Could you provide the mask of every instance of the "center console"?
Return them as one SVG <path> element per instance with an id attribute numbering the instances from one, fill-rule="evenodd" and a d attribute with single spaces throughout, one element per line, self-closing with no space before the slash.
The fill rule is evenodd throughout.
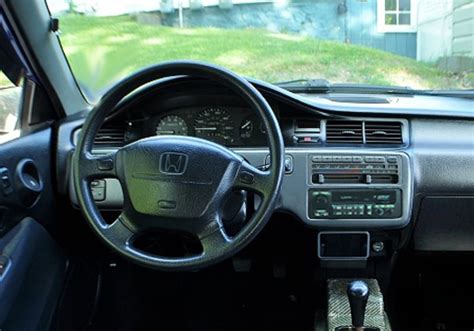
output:
<path id="1" fill-rule="evenodd" d="M 343 225 L 366 225 L 371 224 L 375 226 L 382 224 L 389 225 L 405 225 L 409 220 L 411 205 L 411 177 L 408 157 L 403 153 L 394 152 L 378 153 L 315 153 L 310 155 L 307 161 L 309 185 L 307 192 L 307 217 L 310 223 L 336 226 Z"/>

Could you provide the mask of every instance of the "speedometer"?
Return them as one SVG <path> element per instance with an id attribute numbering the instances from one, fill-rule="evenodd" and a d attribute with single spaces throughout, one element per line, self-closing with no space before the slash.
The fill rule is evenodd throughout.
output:
<path id="1" fill-rule="evenodd" d="M 167 115 L 160 120 L 156 128 L 156 135 L 188 135 L 188 128 L 186 123 L 183 118 L 175 115 Z"/>
<path id="2" fill-rule="evenodd" d="M 194 128 L 196 137 L 197 137 L 209 140 L 222 144 L 234 143 L 234 129 L 235 129 L 233 121 L 231 117 L 225 109 L 215 107 L 204 109 L 200 114 L 198 114 L 194 122 Z"/>

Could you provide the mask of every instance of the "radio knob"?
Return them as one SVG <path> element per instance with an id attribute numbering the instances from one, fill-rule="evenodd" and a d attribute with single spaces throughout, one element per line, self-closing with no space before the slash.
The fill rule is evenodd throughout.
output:
<path id="1" fill-rule="evenodd" d="M 381 208 L 375 208 L 375 209 L 374 211 L 377 216 L 383 216 L 384 212 L 385 211 Z"/>
<path id="2" fill-rule="evenodd" d="M 315 200 L 315 203 L 319 206 L 323 206 L 328 204 L 329 202 L 328 198 L 326 196 L 322 195 L 318 195 Z"/>

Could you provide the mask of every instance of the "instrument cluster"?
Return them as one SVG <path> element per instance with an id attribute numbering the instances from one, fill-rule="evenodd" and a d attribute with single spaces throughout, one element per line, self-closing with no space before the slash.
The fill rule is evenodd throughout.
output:
<path id="1" fill-rule="evenodd" d="M 177 135 L 198 137 L 204 139 L 223 145 L 231 147 L 244 147 L 267 146 L 266 133 L 263 123 L 259 118 L 251 109 L 238 107 L 209 106 L 196 108 L 198 107 L 181 108 L 168 111 L 161 113 L 157 116 L 153 115 L 149 118 L 142 120 L 142 132 L 141 137 L 169 135 Z M 136 127 L 138 123 L 130 122 L 129 127 Z"/>

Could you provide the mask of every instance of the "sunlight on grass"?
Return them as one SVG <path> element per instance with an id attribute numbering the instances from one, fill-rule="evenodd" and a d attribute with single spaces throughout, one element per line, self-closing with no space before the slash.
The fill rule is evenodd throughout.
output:
<path id="1" fill-rule="evenodd" d="M 91 89 L 97 91 L 102 90 L 118 79 L 145 66 L 167 60 L 188 59 L 200 60 L 223 65 L 241 74 L 271 82 L 305 78 L 325 78 L 332 82 L 345 82 L 384 85 L 405 85 L 417 88 L 462 88 L 462 80 L 427 64 L 417 62 L 412 59 L 374 49 L 332 41 L 327 41 L 296 35 L 270 32 L 262 29 L 243 29 L 239 30 L 210 28 L 180 29 L 169 27 L 138 24 L 131 16 L 107 17 L 70 16 L 61 17 L 61 40 L 75 75 Z"/>
<path id="2" fill-rule="evenodd" d="M 294 41 L 299 42 L 304 41 L 305 38 L 301 36 L 295 35 L 284 34 L 270 33 L 271 34 L 267 34 L 267 36 L 287 41 Z"/>

